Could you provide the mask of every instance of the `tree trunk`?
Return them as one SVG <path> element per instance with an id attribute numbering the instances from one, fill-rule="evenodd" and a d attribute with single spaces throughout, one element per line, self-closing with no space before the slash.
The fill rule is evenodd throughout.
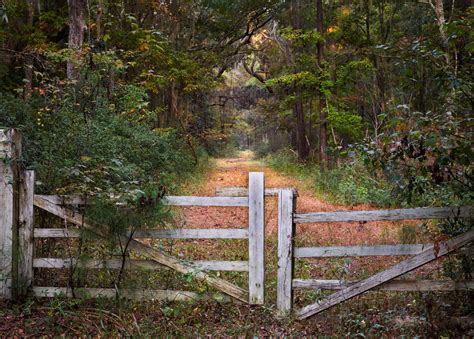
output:
<path id="1" fill-rule="evenodd" d="M 319 129 L 319 155 L 320 159 L 321 167 L 325 167 L 328 161 L 327 150 L 327 112 L 325 109 L 325 99 L 323 93 L 319 92 L 319 116 L 320 120 Z M 316 0 L 316 20 L 317 18 L 316 26 L 317 30 L 320 35 L 324 35 L 323 16 L 323 5 L 322 0 Z M 323 67 L 324 53 L 324 42 L 318 42 L 317 47 L 317 58 L 319 67 Z"/>
<path id="2" fill-rule="evenodd" d="M 86 28 L 85 17 L 85 0 L 68 0 L 69 12 L 69 25 L 68 48 L 73 50 L 71 58 L 67 64 L 67 78 L 70 80 L 79 80 L 79 73 L 80 55 L 79 50 L 83 43 L 84 39 L 84 32 Z"/>
<path id="3" fill-rule="evenodd" d="M 32 95 L 33 79 L 33 69 L 34 65 L 33 64 L 34 60 L 32 54 L 31 56 L 30 52 L 27 47 L 26 52 L 29 53 L 25 56 L 24 65 L 25 79 L 24 96 L 24 100 L 28 100 Z M 27 0 L 27 10 L 28 14 L 27 21 L 28 29 L 33 30 L 34 18 L 35 14 L 36 0 Z"/>
<path id="4" fill-rule="evenodd" d="M 99 0 L 98 2 L 96 16 L 96 38 L 97 42 L 99 42 L 101 38 L 102 32 L 102 24 L 103 4 L 103 0 Z"/>
<path id="5" fill-rule="evenodd" d="M 309 154 L 306 138 L 304 109 L 303 104 L 300 98 L 298 98 L 301 94 L 301 90 L 298 86 L 295 91 L 295 94 L 297 98 L 295 102 L 293 108 L 293 112 L 296 122 L 296 138 L 298 158 L 301 160 L 306 160 Z"/>
<path id="6" fill-rule="evenodd" d="M 301 97 L 301 87 L 297 84 L 294 89 L 295 99 L 293 106 L 293 114 L 295 121 L 295 138 L 297 151 L 299 159 L 303 161 L 307 159 L 309 152 L 307 145 L 306 138 L 305 121 L 305 117 L 303 103 Z M 301 29 L 301 0 L 296 0 L 292 7 L 292 12 L 293 28 L 297 29 Z"/>
<path id="7" fill-rule="evenodd" d="M 179 113 L 178 110 L 178 92 L 175 80 L 170 83 L 169 93 L 168 110 L 168 125 L 175 123 Z"/>

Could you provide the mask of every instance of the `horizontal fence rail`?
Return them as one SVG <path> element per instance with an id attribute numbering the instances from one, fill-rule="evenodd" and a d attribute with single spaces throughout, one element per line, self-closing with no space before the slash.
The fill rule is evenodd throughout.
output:
<path id="1" fill-rule="evenodd" d="M 392 280 L 374 288 L 374 290 L 387 291 L 442 291 L 465 290 L 470 290 L 474 289 L 474 281 L 458 281 L 446 280 L 442 281 L 426 280 Z M 351 281 L 329 280 L 307 279 L 293 279 L 293 288 L 304 289 L 342 290 L 343 289 L 358 283 L 358 281 Z"/>
<path id="2" fill-rule="evenodd" d="M 248 230 L 244 228 L 212 229 L 199 229 L 149 229 L 137 230 L 132 233 L 129 232 L 126 236 L 131 236 L 134 238 L 161 239 L 248 239 Z M 75 238 L 80 237 L 80 230 L 69 228 L 36 228 L 34 231 L 34 238 Z"/>
<path id="3" fill-rule="evenodd" d="M 383 245 L 361 246 L 345 246 L 323 247 L 299 247 L 294 248 L 294 258 L 327 257 L 364 256 L 391 256 L 412 255 L 417 254 L 426 249 L 434 246 L 431 244 L 402 244 L 400 245 Z"/>
<path id="4" fill-rule="evenodd" d="M 244 197 L 248 196 L 248 188 L 244 187 L 219 187 L 215 189 L 215 196 L 240 197 Z M 280 190 L 289 190 L 293 191 L 294 196 L 298 196 L 298 191 L 293 188 L 266 188 L 264 192 L 265 197 L 277 197 Z"/>
<path id="5" fill-rule="evenodd" d="M 185 197 L 173 196 L 169 196 L 162 199 L 164 203 L 168 205 L 181 206 L 202 206 L 241 207 L 249 207 L 249 199 L 242 197 Z"/>
<path id="6" fill-rule="evenodd" d="M 228 207 L 248 207 L 249 204 L 248 197 L 234 196 L 226 196 L 228 197 L 220 196 L 167 196 L 162 199 L 163 203 L 167 205 L 180 206 L 205 206 Z M 56 205 L 83 205 L 89 202 L 80 196 L 69 196 L 47 195 L 36 195 Z"/>
<path id="7" fill-rule="evenodd" d="M 122 289 L 118 290 L 113 288 L 75 288 L 74 291 L 70 288 L 64 287 L 47 287 L 33 286 L 31 289 L 30 295 L 36 297 L 54 297 L 59 295 L 63 295 L 70 298 L 75 296 L 78 297 L 101 298 L 115 298 L 117 295 L 123 298 L 135 300 L 149 300 L 172 301 L 210 300 L 208 299 L 213 299 L 224 302 L 233 301 L 227 296 L 220 293 L 210 294 L 212 293 L 199 293 L 187 291 L 162 290 L 136 289 Z"/>
<path id="8" fill-rule="evenodd" d="M 78 267 L 92 269 L 100 269 L 104 268 L 111 269 L 122 269 L 122 259 L 107 259 L 103 260 L 91 259 L 84 259 L 80 260 L 76 259 L 48 258 L 35 258 L 33 261 L 33 268 L 55 268 L 60 269 Z M 247 261 L 229 261 L 196 260 L 187 262 L 198 270 L 221 271 L 233 271 L 248 272 L 249 269 Z M 124 268 L 129 269 L 160 270 L 169 268 L 151 260 L 126 259 Z"/>
<path id="9" fill-rule="evenodd" d="M 464 207 L 427 208 L 398 209 L 388 210 L 358 211 L 323 212 L 309 213 L 296 213 L 294 216 L 294 223 L 298 224 L 303 223 L 332 222 L 345 222 L 368 221 L 391 220 L 431 219 L 437 219 L 457 217 L 464 218 L 468 218 L 470 215 L 470 211 L 471 207 L 466 206 Z"/>

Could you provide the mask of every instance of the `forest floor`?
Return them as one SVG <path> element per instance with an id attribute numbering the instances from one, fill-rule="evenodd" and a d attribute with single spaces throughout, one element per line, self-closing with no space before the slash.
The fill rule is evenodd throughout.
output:
<path id="1" fill-rule="evenodd" d="M 212 301 L 178 302 L 134 302 L 99 300 L 85 300 L 75 301 L 59 298 L 48 300 L 31 299 L 17 303 L 0 303 L 0 336 L 78 335 L 107 336 L 125 335 L 130 336 L 170 335 L 175 336 L 259 336 L 278 335 L 312 336 L 321 335 L 344 336 L 383 336 L 406 335 L 411 336 L 454 335 L 473 334 L 474 317 L 468 315 L 471 304 L 465 293 L 369 292 L 301 322 L 291 318 L 278 319 L 274 316 L 276 295 L 277 199 L 270 197 L 266 199 L 266 305 L 259 307 L 236 303 L 223 303 Z M 200 183 L 182 188 L 185 195 L 214 196 L 217 187 L 247 187 L 249 171 L 264 172 L 266 188 L 291 187 L 298 190 L 297 212 L 370 209 L 370 206 L 347 206 L 331 204 L 319 198 L 307 182 L 275 172 L 261 162 L 253 160 L 251 152 L 242 152 L 238 158 L 217 159 L 215 166 Z M 429 236 L 416 230 L 421 226 L 413 222 L 370 222 L 366 223 L 327 223 L 298 225 L 297 229 L 296 244 L 310 246 L 385 244 L 429 242 Z M 295 277 L 310 278 L 355 280 L 365 278 L 404 259 L 403 257 L 300 259 L 295 262 Z M 182 207 L 177 210 L 175 219 L 182 228 L 226 228 L 247 227 L 248 213 L 246 208 L 208 207 Z M 247 243 L 242 240 L 198 240 L 194 241 L 174 241 L 169 250 L 171 255 L 198 260 L 247 260 Z M 326 294 L 322 292 L 296 291 L 295 306 L 300 307 L 318 300 Z M 425 279 L 441 277 L 441 264 L 430 264 L 410 274 Z M 246 273 L 232 272 L 220 272 L 220 276 L 244 287 L 247 281 Z M 164 288 L 176 289 L 180 282 L 171 279 Z M 202 288 L 202 286 L 185 283 L 185 289 Z"/>

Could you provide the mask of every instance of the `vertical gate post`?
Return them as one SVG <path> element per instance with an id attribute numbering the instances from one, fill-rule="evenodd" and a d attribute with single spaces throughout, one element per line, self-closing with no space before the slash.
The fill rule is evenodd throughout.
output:
<path id="1" fill-rule="evenodd" d="M 18 260 L 18 296 L 26 296 L 33 279 L 33 236 L 34 226 L 33 219 L 34 215 L 33 211 L 33 207 L 35 172 L 31 170 L 22 172 L 20 177 L 19 200 L 19 216 L 18 243 L 19 247 Z"/>
<path id="2" fill-rule="evenodd" d="M 16 297 L 16 288 L 18 272 L 18 267 L 17 256 L 18 250 L 17 245 L 18 241 L 17 232 L 19 206 L 18 205 L 18 167 L 15 160 L 21 156 L 21 135 L 16 129 L 0 129 L 0 298 L 12 298 Z"/>
<path id="3" fill-rule="evenodd" d="M 264 264 L 264 254 L 265 222 L 264 218 L 265 214 L 264 207 L 265 209 L 264 192 L 265 188 L 264 181 L 264 172 L 249 172 L 249 186 L 248 190 L 249 198 L 249 304 L 264 304 L 264 298 L 265 277 Z"/>
<path id="4" fill-rule="evenodd" d="M 285 190 L 287 189 L 279 191 L 278 198 L 278 260 L 277 283 L 277 308 L 279 316 L 285 316 L 291 311 L 292 307 L 293 297 L 292 293 L 293 265 L 293 245 L 294 225 L 293 221 L 294 203 L 294 194 L 293 190 Z"/>

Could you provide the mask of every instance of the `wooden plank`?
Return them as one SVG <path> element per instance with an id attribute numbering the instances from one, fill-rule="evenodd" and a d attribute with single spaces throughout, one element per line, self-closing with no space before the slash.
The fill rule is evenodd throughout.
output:
<path id="1" fill-rule="evenodd" d="M 248 187 L 217 187 L 215 190 L 215 196 L 238 197 L 248 197 Z M 297 190 L 293 188 L 265 188 L 265 197 L 278 197 L 279 190 L 291 190 L 294 192 L 294 196 L 298 196 Z"/>
<path id="2" fill-rule="evenodd" d="M 136 230 L 133 234 L 133 238 L 159 238 L 182 239 L 248 239 L 249 235 L 249 231 L 245 228 L 214 229 L 197 229 L 152 229 Z"/>
<path id="3" fill-rule="evenodd" d="M 265 246 L 264 242 L 265 236 L 265 208 L 264 191 L 265 187 L 264 180 L 264 172 L 249 172 L 249 194 L 248 198 L 249 204 L 249 303 L 259 305 L 264 304 L 265 270 L 264 267 L 265 263 L 264 252 Z"/>
<path id="4" fill-rule="evenodd" d="M 148 300 L 171 301 L 180 301 L 205 300 L 214 299 L 223 302 L 229 302 L 231 299 L 224 295 L 218 293 L 214 294 L 207 293 L 203 294 L 187 291 L 161 290 L 125 289 L 121 289 L 119 292 L 120 297 L 135 300 Z M 85 298 L 115 298 L 117 295 L 117 290 L 112 288 L 75 288 L 75 293 L 76 297 Z M 31 296 L 36 297 L 45 297 L 50 298 L 62 295 L 72 299 L 73 297 L 72 289 L 65 287 L 44 287 L 34 286 L 31 290 Z"/>
<path id="5" fill-rule="evenodd" d="M 163 198 L 162 202 L 167 205 L 184 206 L 223 206 L 248 207 L 248 198 L 244 197 L 213 197 L 215 196 L 208 197 L 204 196 L 200 197 L 196 196 L 168 196 Z M 73 196 L 45 195 L 38 195 L 45 200 L 57 205 L 69 205 L 67 204 L 80 205 L 87 203 L 81 196 L 71 195 Z"/>
<path id="6" fill-rule="evenodd" d="M 240 207 L 248 207 L 248 198 L 240 197 L 208 197 L 186 196 L 168 196 L 163 199 L 163 203 L 168 205 L 181 206 L 220 206 L 225 207 L 229 206 Z"/>
<path id="7" fill-rule="evenodd" d="M 34 231 L 34 238 L 76 238 L 80 237 L 80 230 L 71 228 L 66 229 L 64 228 L 35 228 Z"/>
<path id="8" fill-rule="evenodd" d="M 34 171 L 22 171 L 20 178 L 19 201 L 19 253 L 18 276 L 18 294 L 21 296 L 26 296 L 28 289 L 31 285 L 33 280 L 33 236 L 34 222 L 33 203 L 34 189 L 35 175 Z"/>
<path id="9" fill-rule="evenodd" d="M 82 196 L 76 195 L 37 195 L 44 199 L 54 204 L 59 205 L 83 205 L 87 202 Z"/>
<path id="10" fill-rule="evenodd" d="M 324 247 L 302 247 L 294 249 L 294 256 L 297 258 L 322 257 L 333 257 L 356 256 L 388 256 L 411 255 L 417 254 L 432 246 L 432 244 L 400 244 L 398 245 L 383 245 L 361 246 L 346 246 Z"/>
<path id="11" fill-rule="evenodd" d="M 293 295 L 292 283 L 293 275 L 293 238 L 294 226 L 293 222 L 294 202 L 293 192 L 290 190 L 283 190 L 279 192 L 278 207 L 278 260 L 277 283 L 277 309 L 280 316 L 284 316 L 291 312 Z"/>
<path id="12" fill-rule="evenodd" d="M 81 268 L 96 269 L 106 268 L 111 269 L 120 269 L 122 265 L 122 259 L 107 259 L 103 260 L 91 259 L 83 260 L 55 258 L 35 258 L 33 261 L 33 267 L 38 268 L 52 268 L 57 269 L 70 268 L 76 266 L 76 265 Z M 248 261 L 215 261 L 197 260 L 195 261 L 188 261 L 188 263 L 198 269 L 209 271 L 239 271 L 243 272 L 248 271 Z M 169 269 L 169 268 L 151 260 L 147 260 L 127 259 L 125 262 L 125 269 L 141 269 L 150 270 Z"/>
<path id="13" fill-rule="evenodd" d="M 474 281 L 461 281 L 445 280 L 441 281 L 427 280 L 392 280 L 374 288 L 374 290 L 383 291 L 433 291 L 474 290 Z M 341 290 L 357 283 L 357 281 L 351 281 L 351 282 L 336 280 L 299 279 L 293 279 L 293 288 L 316 289 Z"/>
<path id="14" fill-rule="evenodd" d="M 215 288 L 241 301 L 248 302 L 248 292 L 241 288 L 227 281 L 210 275 L 203 271 L 196 270 L 196 268 L 188 264 L 161 251 L 143 243 L 137 240 L 132 239 L 129 243 L 129 248 L 136 251 L 137 253 L 173 269 L 184 274 L 190 274 L 194 279 L 205 282 L 210 286 Z M 107 237 L 107 234 L 102 234 L 95 228 L 89 225 L 84 221 L 82 216 L 78 214 L 72 215 L 65 209 L 35 195 L 34 200 L 35 205 L 72 223 L 79 225 L 100 236 Z M 125 238 L 122 241 L 126 242 L 129 240 Z"/>
<path id="15" fill-rule="evenodd" d="M 298 313 L 298 319 L 304 319 L 318 313 L 335 305 L 365 292 L 399 276 L 426 264 L 456 249 L 465 245 L 474 240 L 474 229 L 471 229 L 470 231 L 444 242 L 439 242 L 436 246 L 432 246 L 411 258 L 407 259 L 392 267 L 335 293 L 320 302 L 314 303 L 303 308 Z"/>
<path id="16" fill-rule="evenodd" d="M 295 214 L 294 223 L 336 222 L 364 221 L 385 220 L 398 220 L 421 219 L 439 219 L 453 217 L 469 218 L 471 207 L 466 206 L 464 207 L 449 207 L 433 208 L 429 207 L 423 208 L 401 209 L 385 210 L 355 211 L 326 212 L 306 213 L 301 213 Z"/>
<path id="17" fill-rule="evenodd" d="M 0 129 L 0 298 L 15 298 L 17 293 L 18 275 L 18 237 L 17 237 L 19 217 L 18 194 L 19 171 L 15 161 L 21 156 L 21 135 L 16 129 Z"/>
<path id="18" fill-rule="evenodd" d="M 237 228 L 235 229 L 152 229 L 136 230 L 133 234 L 133 238 L 169 239 L 248 239 L 248 230 L 243 228 Z M 34 231 L 34 238 L 76 238 L 80 236 L 80 232 L 78 229 L 52 228 L 36 228 Z"/>

